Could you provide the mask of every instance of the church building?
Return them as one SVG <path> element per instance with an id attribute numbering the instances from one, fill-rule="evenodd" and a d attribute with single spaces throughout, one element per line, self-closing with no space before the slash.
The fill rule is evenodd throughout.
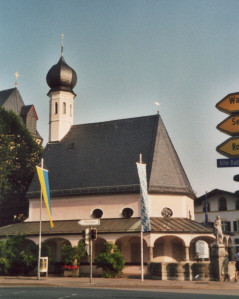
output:
<path id="1" fill-rule="evenodd" d="M 25 105 L 17 87 L 9 89 L 1 91 L 0 92 L 0 107 L 2 107 L 6 109 L 7 110 L 11 110 L 21 117 L 22 120 L 25 125 L 30 132 L 33 137 L 37 142 L 37 143 L 42 144 L 43 140 L 38 131 L 37 130 L 37 122 L 38 118 L 34 105 Z"/>
<path id="2" fill-rule="evenodd" d="M 97 230 L 97 240 L 93 242 L 93 258 L 100 253 L 106 241 L 110 241 L 118 245 L 126 261 L 124 273 L 140 274 L 140 242 L 141 220 L 140 187 L 136 164 L 141 154 L 143 162 L 147 165 L 147 177 L 151 231 L 143 233 L 144 261 L 145 275 L 153 264 L 160 265 L 155 274 L 163 279 L 182 279 L 186 277 L 191 278 L 191 270 L 185 266 L 195 262 L 197 255 L 197 242 L 202 240 L 206 245 L 208 254 L 204 260 L 209 260 L 209 248 L 215 240 L 213 229 L 195 221 L 194 214 L 194 203 L 195 195 L 175 149 L 159 114 L 94 123 L 74 125 L 73 120 L 75 94 L 73 90 L 77 82 L 76 72 L 65 62 L 63 51 L 59 60 L 49 71 L 46 78 L 50 89 L 48 95 L 50 100 L 49 127 L 49 140 L 43 153 L 44 165 L 49 171 L 49 177 L 52 212 L 54 228 L 50 231 L 47 211 L 43 207 L 42 216 L 42 240 L 52 248 L 52 259 L 49 272 L 57 272 L 56 265 L 62 261 L 61 248 L 63 244 L 70 244 L 75 245 L 82 240 L 82 232 L 86 227 L 77 223 L 82 219 L 100 219 L 100 225 L 96 226 Z M 27 238 L 38 244 L 40 205 L 40 188 L 37 176 L 35 176 L 28 191 L 27 195 L 29 202 L 29 217 L 25 222 L 12 225 L 0 229 L 1 238 L 6 234 L 27 233 Z M 81 261 L 81 272 L 86 274 L 89 270 L 89 256 Z M 169 275 L 170 265 L 177 265 L 178 269 L 174 277 Z"/>

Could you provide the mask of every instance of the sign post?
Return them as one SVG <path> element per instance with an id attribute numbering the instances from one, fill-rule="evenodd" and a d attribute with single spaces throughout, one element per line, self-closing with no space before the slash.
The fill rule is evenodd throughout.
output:
<path id="1" fill-rule="evenodd" d="M 239 92 L 235 93 L 228 94 L 227 96 L 226 96 L 220 101 L 216 104 L 216 108 L 221 111 L 228 114 L 237 113 L 239 113 Z"/>
<path id="2" fill-rule="evenodd" d="M 233 136 L 224 142 L 218 146 L 217 145 L 216 151 L 222 155 L 227 157 L 230 159 L 217 159 L 217 168 L 224 167 L 239 167 L 239 92 L 229 94 L 216 104 L 216 108 L 225 113 L 231 115 L 225 119 L 225 120 L 218 124 L 217 129 L 222 132 L 231 136 Z"/>

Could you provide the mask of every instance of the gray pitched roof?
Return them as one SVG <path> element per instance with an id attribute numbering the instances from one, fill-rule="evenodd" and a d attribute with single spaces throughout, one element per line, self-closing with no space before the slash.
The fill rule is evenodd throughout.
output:
<path id="1" fill-rule="evenodd" d="M 29 111 L 33 106 L 34 105 L 25 105 L 23 100 L 17 88 L 12 88 L 6 90 L 0 91 L 0 107 L 4 107 L 7 110 L 11 110 L 22 117 L 22 119 L 24 118 Z M 37 137 L 39 139 L 43 140 L 41 136 L 37 130 L 35 134 L 32 134 Z"/>
<path id="2" fill-rule="evenodd" d="M 51 196 L 58 196 L 95 193 L 124 192 L 139 192 L 139 180 L 137 172 L 136 163 L 139 159 L 139 155 L 142 154 L 143 162 L 147 164 L 147 175 L 149 192 L 173 194 L 183 194 L 194 197 L 194 193 L 192 189 L 160 116 L 158 115 L 147 116 L 97 123 L 72 126 L 69 132 L 60 142 L 48 143 L 44 151 L 43 157 L 45 166 L 49 171 L 49 176 Z M 35 176 L 28 191 L 28 197 L 36 197 L 39 192 L 39 185 L 37 177 Z"/>
<path id="3" fill-rule="evenodd" d="M 150 218 L 151 226 L 151 233 L 160 233 L 195 234 L 193 233 L 202 234 L 214 234 L 214 230 L 211 228 L 192 220 L 185 218 L 171 218 L 154 217 Z M 131 218 L 127 219 L 121 218 L 117 218 L 113 219 L 101 219 L 100 223 L 97 227 L 98 234 L 109 233 L 129 233 L 140 232 L 141 228 L 141 222 L 140 218 Z M 54 227 L 51 231 L 49 228 L 49 222 L 45 221 L 42 222 L 42 235 L 48 235 L 81 234 L 85 227 L 78 224 L 78 220 L 64 220 L 60 221 L 54 221 Z M 24 233 L 28 235 L 39 235 L 39 222 L 25 222 L 8 225 L 4 227 L 0 227 L 0 237 L 5 237 L 6 233 L 8 235 L 20 234 Z"/>
<path id="4" fill-rule="evenodd" d="M 5 108 L 7 110 L 13 110 L 16 114 L 20 115 L 21 110 L 24 105 L 24 103 L 20 94 L 17 88 L 13 88 L 11 89 L 0 91 L 0 106 Z"/>

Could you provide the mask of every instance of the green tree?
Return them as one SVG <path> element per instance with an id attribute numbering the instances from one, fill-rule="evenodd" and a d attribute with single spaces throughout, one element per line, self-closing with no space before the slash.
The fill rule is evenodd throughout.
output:
<path id="1" fill-rule="evenodd" d="M 22 234 L 18 234 L 11 236 L 6 236 L 6 241 L 0 241 L 0 274 L 5 275 L 21 275 L 36 274 L 37 270 L 38 260 L 39 246 L 35 244 L 35 243 L 31 241 L 26 239 L 26 235 Z M 42 256 L 50 256 L 51 251 L 49 247 L 43 243 L 42 246 Z"/>
<path id="2" fill-rule="evenodd" d="M 35 171 L 35 167 L 39 162 L 42 151 L 42 147 L 36 142 L 22 121 L 21 118 L 12 111 L 8 111 L 1 107 L 0 108 L 0 210 L 3 215 L 3 209 L 6 210 L 9 217 L 9 223 L 13 220 L 14 215 L 26 214 L 28 210 L 28 204 L 25 195 Z"/>
<path id="3" fill-rule="evenodd" d="M 125 260 L 117 245 L 115 245 L 111 242 L 107 242 L 106 244 L 105 242 L 105 250 L 98 255 L 94 260 L 95 263 L 97 268 L 102 268 L 103 274 L 102 272 L 103 277 L 117 277 L 121 274 L 125 264 Z"/>

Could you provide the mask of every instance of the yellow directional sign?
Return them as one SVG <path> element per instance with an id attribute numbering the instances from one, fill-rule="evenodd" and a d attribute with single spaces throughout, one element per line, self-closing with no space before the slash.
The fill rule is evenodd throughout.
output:
<path id="1" fill-rule="evenodd" d="M 216 148 L 217 152 L 218 152 L 223 155 L 230 158 L 235 158 L 239 157 L 239 137 L 233 137 L 226 140 L 226 141 L 221 144 Z"/>
<path id="2" fill-rule="evenodd" d="M 231 136 L 238 136 L 239 134 L 239 115 L 231 115 L 219 124 L 217 125 L 217 129 L 224 133 L 225 133 Z"/>
<path id="3" fill-rule="evenodd" d="M 235 113 L 239 113 L 239 92 L 235 93 L 233 93 L 229 94 L 216 104 L 216 108 L 223 112 L 227 113 L 228 114 Z"/>

